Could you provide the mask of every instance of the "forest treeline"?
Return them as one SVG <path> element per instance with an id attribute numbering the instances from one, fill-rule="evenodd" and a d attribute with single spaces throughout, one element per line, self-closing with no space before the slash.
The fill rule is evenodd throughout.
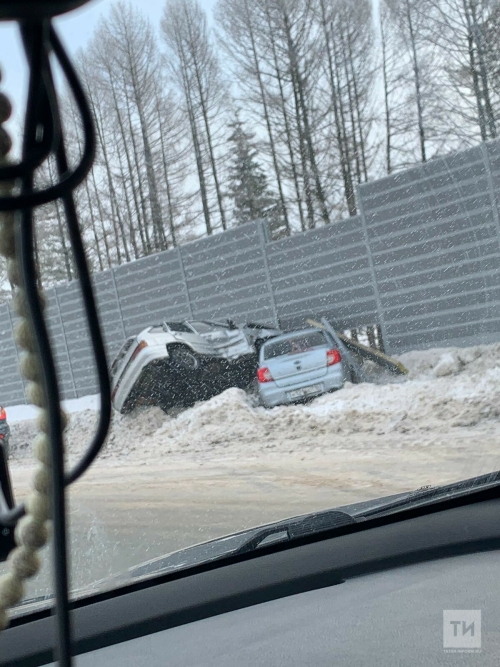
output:
<path id="1" fill-rule="evenodd" d="M 93 272 L 102 270 L 259 218 L 267 219 L 275 238 L 331 223 L 357 213 L 356 188 L 359 184 L 496 137 L 500 122 L 500 2 L 492 0 L 380 0 L 375 11 L 371 0 L 219 0 L 210 18 L 197 0 L 167 0 L 160 25 L 152 25 L 139 9 L 118 1 L 103 19 L 85 50 L 77 55 L 76 64 L 88 97 L 97 128 L 97 155 L 93 170 L 75 195 Z M 45 285 L 76 278 L 60 205 L 48 205 L 38 213 L 38 250 Z M 65 130 L 75 160 L 81 147 L 81 134 L 73 104 L 68 97 L 64 107 Z M 53 179 L 51 164 L 39 176 L 40 182 Z"/>

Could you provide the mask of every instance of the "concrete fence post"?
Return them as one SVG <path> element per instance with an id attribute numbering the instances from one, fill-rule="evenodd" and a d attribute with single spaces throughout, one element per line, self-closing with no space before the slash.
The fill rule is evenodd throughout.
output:
<path id="1" fill-rule="evenodd" d="M 269 268 L 269 264 L 267 254 L 267 247 L 268 239 L 266 222 L 261 220 L 256 221 L 262 253 L 264 263 L 268 293 L 276 326 L 280 327 L 280 321 L 277 309 L 273 286 Z"/>
<path id="2" fill-rule="evenodd" d="M 355 192 L 358 211 L 358 217 L 360 221 L 362 229 L 363 237 L 371 273 L 375 300 L 378 314 L 379 324 L 381 329 L 383 342 L 385 351 L 389 353 L 390 351 L 385 320 L 385 315 L 380 296 L 377 278 L 369 239 L 362 195 L 359 185 L 355 185 Z"/>

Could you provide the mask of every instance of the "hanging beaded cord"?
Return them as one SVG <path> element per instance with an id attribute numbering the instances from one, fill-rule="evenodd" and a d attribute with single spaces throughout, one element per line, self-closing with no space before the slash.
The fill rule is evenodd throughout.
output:
<path id="1" fill-rule="evenodd" d="M 23 598 L 25 581 L 40 569 L 37 552 L 48 541 L 48 517 L 52 520 L 54 585 L 56 620 L 56 657 L 61 667 L 72 667 L 72 652 L 68 575 L 65 487 L 80 478 L 94 461 L 106 439 L 112 414 L 110 381 L 104 343 L 90 273 L 80 229 L 73 193 L 91 169 L 95 153 L 96 140 L 93 119 L 87 99 L 77 75 L 51 22 L 51 16 L 82 4 L 86 0 L 53 0 L 49 3 L 18 4 L 0 5 L 0 18 L 17 21 L 28 64 L 29 80 L 21 162 L 15 164 L 8 159 L 12 143 L 2 124 L 11 116 L 11 106 L 6 96 L 0 93 L 0 253 L 6 258 L 9 279 L 14 289 L 14 308 L 20 318 L 14 337 L 20 350 L 20 371 L 26 379 L 26 394 L 29 401 L 41 409 L 38 424 L 40 431 L 34 442 L 34 453 L 40 464 L 34 475 L 33 490 L 25 503 L 0 510 L 0 525 L 13 528 L 16 546 L 8 557 L 10 571 L 0 579 L 0 630 L 8 625 L 7 610 Z M 63 433 L 67 420 L 60 406 L 60 391 L 53 351 L 44 315 L 44 299 L 40 292 L 35 253 L 33 212 L 36 207 L 57 200 L 62 203 L 91 344 L 100 398 L 100 410 L 93 438 L 77 463 L 69 471 L 65 472 Z M 58 97 L 54 82 L 51 60 L 56 61 L 65 78 L 79 113 L 83 138 L 81 155 L 75 167 L 71 169 L 68 163 Z M 35 171 L 51 156 L 56 163 L 57 181 L 41 189 L 34 189 Z M 36 14 L 29 20 L 23 20 L 26 12 Z"/>
<path id="2" fill-rule="evenodd" d="M 41 378 L 40 366 L 27 306 L 26 294 L 21 284 L 21 274 L 15 245 L 15 212 L 0 212 L 0 254 L 7 260 L 8 278 L 15 291 L 13 302 L 14 308 L 19 318 L 15 333 L 16 344 L 23 350 L 19 361 L 21 373 L 27 381 L 26 391 L 29 401 L 42 409 L 38 419 L 39 432 L 34 441 L 34 453 L 39 463 L 33 478 L 33 488 L 25 504 L 26 513 L 18 522 L 15 529 L 15 539 L 17 546 L 8 557 L 9 571 L 0 578 L 0 629 L 4 629 L 8 624 L 7 610 L 20 602 L 24 594 L 24 581 L 34 575 L 40 570 L 40 560 L 37 552 L 46 544 L 48 537 L 48 521 L 50 513 L 50 448 L 48 415 L 44 407 L 46 403 Z M 0 166 L 7 165 L 12 143 L 8 133 L 2 125 L 11 116 L 11 105 L 7 97 L 0 91 Z M 0 197 L 12 194 L 13 184 L 0 181 Z M 63 425 L 67 424 L 66 416 L 62 413 Z"/>

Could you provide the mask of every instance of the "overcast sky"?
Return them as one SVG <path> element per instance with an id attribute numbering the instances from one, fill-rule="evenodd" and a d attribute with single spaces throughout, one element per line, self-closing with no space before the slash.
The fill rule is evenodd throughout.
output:
<path id="1" fill-rule="evenodd" d="M 16 26 L 12 23 L 0 23 L 0 68 L 3 74 L 0 89 L 8 94 L 14 107 L 13 120 L 6 125 L 11 134 L 17 134 L 19 130 L 19 121 L 22 116 L 21 110 L 23 103 L 26 80 L 26 69 Z M 71 55 L 75 53 L 78 49 L 85 46 L 91 37 L 102 15 L 106 15 L 115 0 L 90 0 L 81 8 L 56 19 L 56 25 L 63 42 Z M 156 28 L 159 24 L 166 0 L 130 0 L 130 4 L 139 8 L 148 16 Z M 217 0 L 201 0 L 201 3 L 210 13 Z"/>
<path id="2" fill-rule="evenodd" d="M 3 76 L 0 85 L 0 89 L 8 94 L 14 107 L 14 113 L 12 118 L 6 126 L 14 139 L 15 147 L 19 147 L 20 122 L 23 116 L 22 109 L 24 105 L 24 93 L 27 80 L 23 54 L 20 45 L 17 28 L 13 23 L 0 23 L 0 67 Z M 85 46 L 91 37 L 102 16 L 107 14 L 110 7 L 116 0 L 90 0 L 81 8 L 56 19 L 58 31 L 70 55 L 75 54 L 80 48 Z M 130 4 L 138 8 L 148 16 L 154 27 L 158 27 L 166 0 L 128 0 Z M 216 0 L 200 0 L 201 4 L 207 11 L 210 20 Z M 379 0 L 371 0 L 376 11 Z"/>

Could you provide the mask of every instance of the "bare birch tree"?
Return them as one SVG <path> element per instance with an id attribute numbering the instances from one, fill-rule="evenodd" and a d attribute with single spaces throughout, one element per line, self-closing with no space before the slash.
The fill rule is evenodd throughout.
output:
<path id="1" fill-rule="evenodd" d="M 499 118 L 498 49 L 499 27 L 498 23 L 499 3 L 495 0 L 428 0 L 430 22 L 429 41 L 438 46 L 442 54 L 443 66 L 443 104 L 452 123 L 456 137 L 469 142 L 484 141 L 497 137 Z"/>
<path id="2" fill-rule="evenodd" d="M 227 97 L 214 44 L 207 26 L 206 16 L 197 0 L 168 0 L 161 25 L 163 39 L 167 49 L 166 60 L 172 77 L 184 97 L 184 109 L 190 125 L 192 143 L 196 161 L 200 190 L 207 234 L 211 234 L 214 228 L 210 206 L 208 181 L 212 182 L 220 224 L 223 230 L 227 228 L 226 214 L 224 204 L 221 178 L 224 153 L 224 134 L 226 130 L 224 123 L 224 114 Z"/>
<path id="3" fill-rule="evenodd" d="M 278 144 L 276 137 L 277 129 L 272 121 L 270 110 L 270 92 L 267 85 L 261 51 L 263 47 L 261 42 L 262 12 L 258 4 L 250 0 L 219 0 L 215 12 L 215 18 L 222 31 L 219 42 L 231 62 L 231 73 L 237 78 L 241 101 L 245 103 L 247 114 L 255 120 L 255 116 L 248 108 L 255 109 L 260 117 L 264 132 L 267 137 L 266 142 L 278 194 L 281 211 L 287 234 L 291 231 L 289 214 Z"/>

